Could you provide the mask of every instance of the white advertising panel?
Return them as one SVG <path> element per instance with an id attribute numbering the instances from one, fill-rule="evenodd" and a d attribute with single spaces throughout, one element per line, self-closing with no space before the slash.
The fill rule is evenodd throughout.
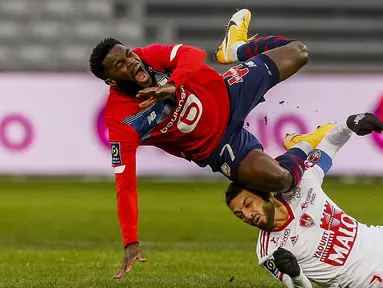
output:
<path id="1" fill-rule="evenodd" d="M 103 108 L 109 89 L 100 81 L 87 74 L 0 74 L 1 99 L 0 112 L 0 174 L 67 174 L 112 175 L 110 150 L 107 138 L 107 133 L 102 115 Z M 259 138 L 265 149 L 270 155 L 275 156 L 283 152 L 280 144 L 286 132 L 308 132 L 314 130 L 317 125 L 335 121 L 342 121 L 349 114 L 368 111 L 378 113 L 383 117 L 383 75 L 304 75 L 294 77 L 272 89 L 266 96 L 267 101 L 255 108 L 246 120 L 246 128 Z M 354 137 L 341 151 L 335 161 L 332 173 L 350 175 L 383 175 L 383 137 L 375 134 L 365 137 Z M 166 175 L 173 176 L 212 175 L 209 168 L 201 169 L 194 164 L 171 156 L 155 148 L 143 147 L 138 150 L 137 165 L 139 175 Z"/>

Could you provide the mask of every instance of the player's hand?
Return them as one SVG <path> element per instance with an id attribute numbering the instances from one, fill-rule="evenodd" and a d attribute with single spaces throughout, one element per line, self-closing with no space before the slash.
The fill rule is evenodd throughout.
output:
<path id="1" fill-rule="evenodd" d="M 296 258 L 291 252 L 285 249 L 280 247 L 273 254 L 274 259 L 276 266 L 280 272 L 281 272 L 290 276 L 291 277 L 296 277 L 300 275 L 300 267 Z"/>
<path id="2" fill-rule="evenodd" d="M 141 261 L 141 262 L 145 262 L 146 260 L 143 254 L 143 250 L 140 248 L 139 243 L 131 243 L 126 246 L 125 251 L 124 260 L 123 258 L 123 263 L 120 268 L 118 272 L 114 275 L 113 279 L 119 279 L 123 277 L 132 270 L 134 263 L 137 259 Z"/>
<path id="3" fill-rule="evenodd" d="M 143 97 L 149 97 L 149 99 L 143 102 L 138 105 L 142 108 L 145 108 L 165 99 L 175 92 L 176 90 L 174 83 L 170 82 L 160 87 L 149 87 L 139 91 L 136 97 L 138 98 Z"/>
<path id="4" fill-rule="evenodd" d="M 362 136 L 370 134 L 374 131 L 374 132 L 381 133 L 383 130 L 383 123 L 378 117 L 371 113 L 362 113 L 360 114 L 348 116 L 347 123 L 348 128 L 357 134 L 357 135 Z"/>

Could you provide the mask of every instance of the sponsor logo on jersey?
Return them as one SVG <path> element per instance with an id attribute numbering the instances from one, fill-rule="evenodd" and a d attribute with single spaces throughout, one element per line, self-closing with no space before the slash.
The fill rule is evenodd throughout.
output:
<path id="1" fill-rule="evenodd" d="M 291 193 L 288 194 L 291 194 L 287 196 L 287 201 L 294 201 L 301 198 L 301 189 L 300 187 L 296 187 Z"/>
<path id="2" fill-rule="evenodd" d="M 307 208 L 308 208 L 309 204 L 312 205 L 314 205 L 316 196 L 316 193 L 313 193 L 313 188 L 310 188 L 308 191 L 305 201 L 301 204 L 301 209 L 304 210 Z"/>
<path id="3" fill-rule="evenodd" d="M 298 240 L 299 236 L 299 235 L 295 236 L 290 237 L 291 242 L 293 246 L 295 246 Z"/>
<path id="4" fill-rule="evenodd" d="M 291 229 L 285 229 L 284 232 L 284 234 L 279 246 L 279 247 L 283 247 L 286 246 L 287 241 L 289 238 L 290 232 L 291 234 Z"/>
<path id="5" fill-rule="evenodd" d="M 193 131 L 197 125 L 202 115 L 203 109 L 201 101 L 193 94 L 191 94 L 187 97 L 186 93 L 182 85 L 181 88 L 181 96 L 176 109 L 174 110 L 170 120 L 165 127 L 160 130 L 163 133 L 167 133 L 168 131 L 174 124 L 177 120 L 177 127 L 181 133 L 189 133 Z"/>
<path id="6" fill-rule="evenodd" d="M 121 154 L 120 147 L 120 143 L 118 142 L 113 142 L 109 143 L 111 144 L 112 164 L 113 165 L 118 165 L 122 164 Z"/>
<path id="7" fill-rule="evenodd" d="M 323 234 L 318 247 L 313 257 L 318 259 L 323 262 L 333 266 L 343 266 L 346 262 L 351 252 L 355 242 L 358 230 L 358 222 L 330 203 L 326 201 L 321 219 L 320 227 L 325 230 Z"/>
<path id="8" fill-rule="evenodd" d="M 301 216 L 300 221 L 300 226 L 309 228 L 315 226 L 315 223 L 312 217 L 309 215 L 305 213 Z"/>
<path id="9" fill-rule="evenodd" d="M 270 242 L 274 243 L 275 245 L 276 246 L 277 246 L 279 241 L 279 237 L 274 237 L 272 238 L 271 238 Z"/>

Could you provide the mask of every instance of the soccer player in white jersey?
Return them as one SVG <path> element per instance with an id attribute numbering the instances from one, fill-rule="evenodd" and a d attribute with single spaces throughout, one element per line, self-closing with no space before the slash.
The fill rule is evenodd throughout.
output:
<path id="1" fill-rule="evenodd" d="M 359 222 L 342 211 L 325 193 L 321 187 L 324 176 L 329 170 L 332 165 L 332 160 L 341 147 L 349 140 L 353 133 L 360 135 L 367 135 L 373 131 L 381 133 L 383 129 L 383 123 L 374 114 L 367 113 L 349 116 L 343 123 L 337 124 L 324 138 L 309 156 L 306 162 L 306 170 L 300 183 L 293 191 L 281 194 L 272 195 L 248 190 L 235 183 L 231 183 L 226 193 L 226 202 L 234 214 L 248 224 L 261 229 L 257 245 L 256 251 L 260 265 L 267 269 L 273 276 L 280 280 L 288 287 L 312 287 L 311 281 L 323 287 L 362 288 L 366 287 L 373 288 L 383 287 L 383 226 L 379 227 L 368 226 Z M 288 149 L 293 136 L 289 135 L 284 142 L 284 146 Z M 294 145 L 300 145 L 303 150 L 307 142 L 301 142 Z"/>

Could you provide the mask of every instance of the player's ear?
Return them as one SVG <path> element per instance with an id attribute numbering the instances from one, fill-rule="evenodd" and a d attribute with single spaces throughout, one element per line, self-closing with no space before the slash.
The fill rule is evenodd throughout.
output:
<path id="1" fill-rule="evenodd" d="M 116 81 L 113 80 L 109 78 L 108 77 L 105 81 L 105 82 L 108 86 L 115 87 L 117 85 Z"/>

